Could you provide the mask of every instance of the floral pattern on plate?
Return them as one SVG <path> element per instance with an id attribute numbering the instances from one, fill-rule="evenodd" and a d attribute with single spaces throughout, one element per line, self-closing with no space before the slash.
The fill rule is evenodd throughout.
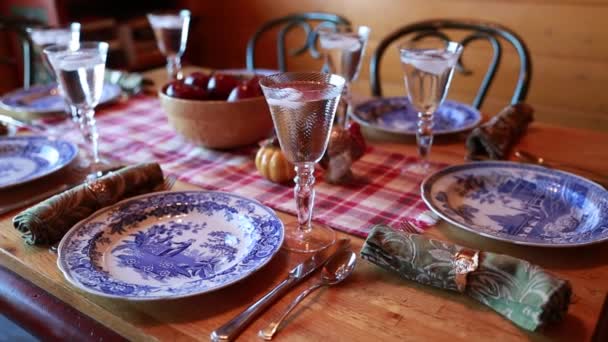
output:
<path id="1" fill-rule="evenodd" d="M 199 191 L 153 193 L 129 199 L 99 211 L 70 230 L 63 239 L 58 249 L 58 265 L 68 280 L 79 288 L 98 295 L 133 300 L 149 300 L 175 298 L 205 293 L 229 285 L 246 277 L 267 263 L 279 249 L 283 240 L 283 225 L 272 210 L 255 201 L 228 193 Z"/>
<path id="2" fill-rule="evenodd" d="M 62 140 L 58 140 L 40 136 L 22 136 L 18 137 L 0 137 L 0 189 L 22 184 L 49 174 L 58 170 L 69 164 L 78 155 L 78 148 L 72 143 Z"/>
<path id="3" fill-rule="evenodd" d="M 415 135 L 417 127 L 417 113 L 411 105 L 407 97 L 391 97 L 371 100 L 356 106 L 353 113 L 351 114 L 355 121 L 365 126 L 387 132 L 409 135 Z M 433 131 L 435 135 L 456 133 L 472 129 L 481 121 L 481 114 L 475 109 L 467 105 L 446 99 L 436 112 L 434 116 L 434 122 Z"/>
<path id="4" fill-rule="evenodd" d="M 484 236 L 519 244 L 552 247 L 568 247 L 596 243 L 608 239 L 608 192 L 598 185 L 583 178 L 569 173 L 533 165 L 508 162 L 478 162 L 449 167 L 429 176 L 422 184 L 422 196 L 427 205 L 440 216 L 455 225 Z"/>

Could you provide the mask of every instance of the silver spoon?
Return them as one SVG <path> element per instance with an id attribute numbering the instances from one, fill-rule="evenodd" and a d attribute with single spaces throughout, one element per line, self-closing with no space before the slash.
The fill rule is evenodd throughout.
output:
<path id="1" fill-rule="evenodd" d="M 335 255 L 329 260 L 325 264 L 322 271 L 321 278 L 315 283 L 298 295 L 277 320 L 272 322 L 265 328 L 259 331 L 258 335 L 265 340 L 271 340 L 281 326 L 281 324 L 291 311 L 307 296 L 314 291 L 323 286 L 333 286 L 345 280 L 354 270 L 357 262 L 356 253 L 350 250 L 345 250 Z"/>

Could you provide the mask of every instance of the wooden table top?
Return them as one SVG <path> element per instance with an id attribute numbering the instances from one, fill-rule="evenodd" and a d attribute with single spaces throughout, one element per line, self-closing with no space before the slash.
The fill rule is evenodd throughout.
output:
<path id="1" fill-rule="evenodd" d="M 501 340 L 589 340 L 595 327 L 608 286 L 608 247 L 606 243 L 580 248 L 553 249 L 518 246 L 481 237 L 442 222 L 424 234 L 473 248 L 508 254 L 531 261 L 571 281 L 574 291 L 573 300 L 568 314 L 563 322 L 536 333 L 523 331 L 491 310 L 466 297 L 404 280 L 360 259 L 353 275 L 341 285 L 319 291 L 304 301 L 277 336 L 276 340 L 344 340 L 355 341 L 382 340 L 489 340 L 497 338 Z M 228 321 L 282 280 L 290 268 L 302 260 L 302 256 L 281 251 L 266 267 L 235 285 L 211 293 L 177 300 L 141 303 L 101 298 L 81 292 L 67 283 L 56 266 L 56 255 L 41 247 L 26 246 L 11 222 L 14 212 L 0 217 L 0 263 L 84 313 L 131 340 L 208 340 L 211 331 Z M 557 160 L 569 162 L 608 175 L 608 134 L 534 123 L 517 147 Z M 257 340 L 257 331 L 264 327 L 281 312 L 296 295 L 313 280 L 313 276 L 286 295 L 249 326 L 241 335 L 242 340 Z M 465 152 L 462 137 L 436 141 L 431 154 L 433 160 L 451 163 L 462 163 Z M 411 155 L 416 153 L 414 141 L 392 137 L 370 135 L 370 140 L 376 146 Z M 360 250 L 362 239 L 338 232 L 338 237 L 350 237 L 355 252 Z M 196 189 L 193 185 L 177 182 L 175 190 Z M 285 224 L 294 221 L 294 216 L 278 212 Z"/>

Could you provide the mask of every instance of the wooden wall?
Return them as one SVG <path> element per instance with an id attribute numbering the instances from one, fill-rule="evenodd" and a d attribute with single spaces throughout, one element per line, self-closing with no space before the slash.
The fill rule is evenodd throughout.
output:
<path id="1" fill-rule="evenodd" d="M 296 12 L 309 11 L 324 11 L 340 14 L 348 18 L 355 24 L 365 24 L 372 28 L 372 37 L 368 49 L 373 50 L 381 38 L 402 25 L 430 18 L 466 18 L 493 21 L 511 28 L 524 38 L 531 51 L 533 64 L 533 76 L 528 101 L 537 109 L 537 120 L 559 124 L 603 130 L 608 130 L 608 97 L 602 89 L 608 82 L 608 1 L 604 0 L 347 0 L 263 0 L 199 1 L 182 1 L 182 5 L 191 9 L 198 18 L 198 23 L 191 33 L 188 48 L 189 58 L 192 63 L 219 68 L 244 66 L 246 41 L 259 25 L 272 18 Z M 474 43 L 464 56 L 464 62 L 478 72 L 473 77 L 455 76 L 449 98 L 470 102 L 481 77 L 485 70 L 490 52 L 482 43 Z M 499 73 L 482 110 L 492 115 L 506 104 L 511 96 L 519 64 L 514 51 L 506 50 Z M 382 77 L 385 95 L 401 95 L 405 93 L 396 50 L 388 51 L 383 63 Z M 256 59 L 262 67 L 275 67 L 273 44 L 270 38 L 262 42 L 261 52 Z M 291 63 L 290 69 L 304 69 L 318 68 L 318 62 L 304 57 Z M 366 63 L 356 88 L 361 92 L 369 93 L 368 68 Z"/>

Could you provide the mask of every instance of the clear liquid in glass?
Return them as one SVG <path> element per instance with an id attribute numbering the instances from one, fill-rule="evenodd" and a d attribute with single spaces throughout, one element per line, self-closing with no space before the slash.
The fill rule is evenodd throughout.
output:
<path id="1" fill-rule="evenodd" d="M 155 34 L 159 49 L 163 55 L 168 56 L 181 55 L 184 49 L 181 47 L 186 44 L 182 44 L 182 28 L 180 27 L 175 28 L 167 27 L 158 27 L 153 29 Z"/>
<path id="2" fill-rule="evenodd" d="M 185 22 L 185 19 L 178 16 L 162 15 L 164 16 L 158 16 L 150 20 L 156 39 L 159 49 L 163 55 L 168 57 L 175 56 L 181 56 L 184 52 L 186 47 L 188 26 Z"/>
<path id="3" fill-rule="evenodd" d="M 404 80 L 408 91 L 408 95 L 413 106 L 420 112 L 424 114 L 432 114 L 443 101 L 446 96 L 453 73 L 453 67 L 457 60 L 457 55 L 449 52 L 431 51 L 420 51 L 418 52 L 411 52 L 406 56 L 402 56 L 401 60 L 405 74 Z"/>
<path id="4" fill-rule="evenodd" d="M 328 61 L 331 72 L 344 77 L 347 82 L 351 82 L 357 78 L 360 69 L 361 59 L 366 41 L 366 37 L 362 37 L 355 33 L 330 33 L 321 35 L 320 40 L 321 47 L 326 51 L 328 57 Z"/>
<path id="5" fill-rule="evenodd" d="M 294 81 L 273 86 L 282 90 L 274 92 L 273 96 L 267 99 L 273 119 L 281 147 L 287 159 L 294 164 L 309 162 L 315 163 L 320 160 L 327 147 L 329 136 L 340 94 L 340 88 L 328 83 L 308 81 Z"/>
<path id="6" fill-rule="evenodd" d="M 82 52 L 78 52 L 64 56 L 58 61 L 58 79 L 62 88 L 64 95 L 70 103 L 72 105 L 77 107 L 86 105 L 89 107 L 94 107 L 99 103 L 103 89 L 105 65 L 104 59 L 96 52 Z"/>

